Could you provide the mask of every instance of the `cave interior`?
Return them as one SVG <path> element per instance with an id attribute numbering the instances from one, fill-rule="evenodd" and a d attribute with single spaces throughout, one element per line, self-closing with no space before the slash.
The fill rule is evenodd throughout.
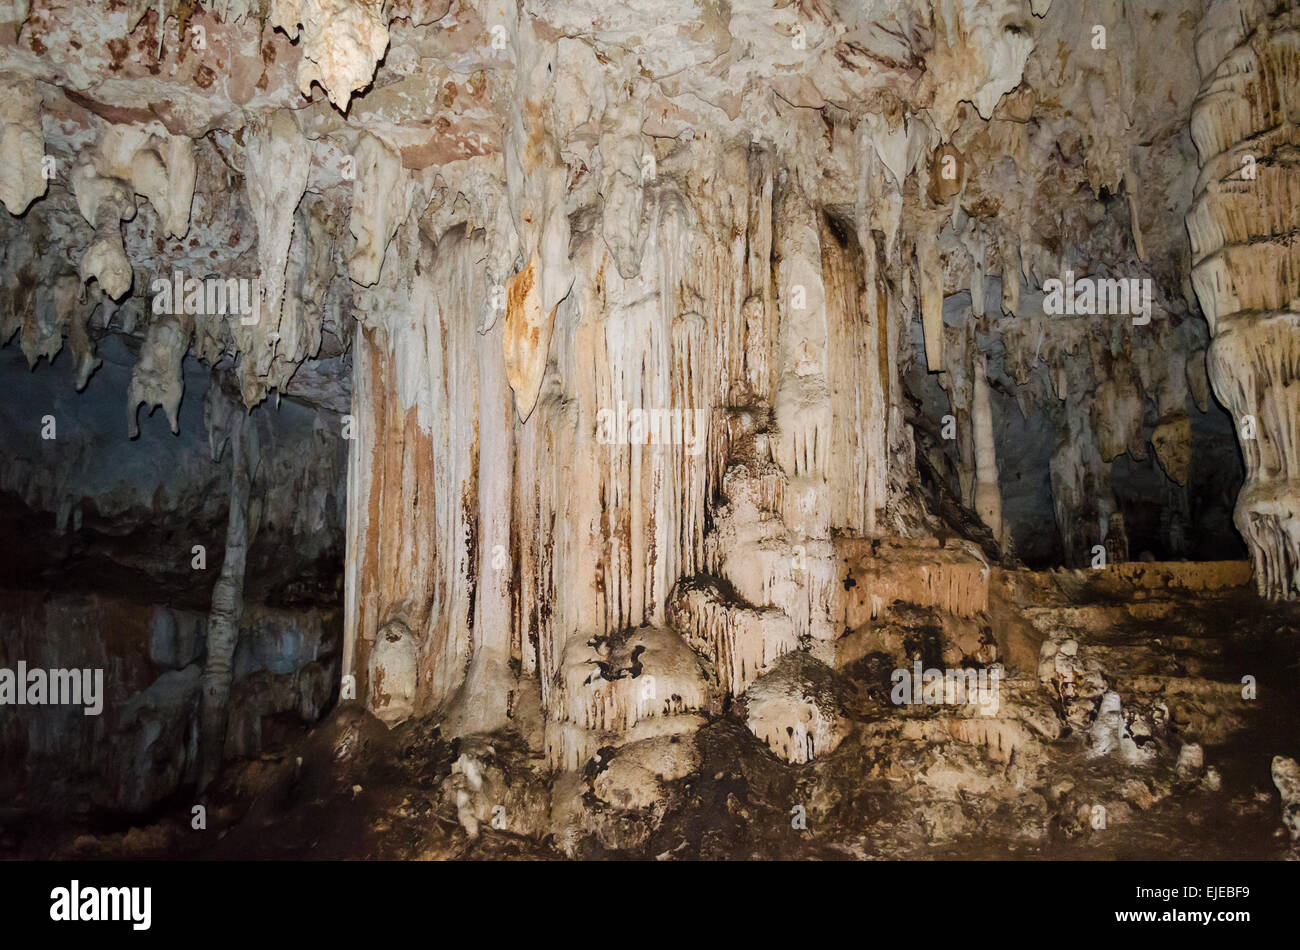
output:
<path id="1" fill-rule="evenodd" d="M 1288 0 L 728 0 L 13 0 L 0 4 L 0 804 L 0 857 L 1054 858 L 1295 856 L 1300 829 L 1300 8 Z"/>

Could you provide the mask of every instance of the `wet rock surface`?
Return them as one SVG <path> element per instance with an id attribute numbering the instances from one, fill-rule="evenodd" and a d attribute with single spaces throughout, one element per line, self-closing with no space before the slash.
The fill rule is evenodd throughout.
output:
<path id="1" fill-rule="evenodd" d="M 1205 591 L 1215 572 L 1161 564 L 1154 569 L 1185 582 L 1178 588 L 1136 588 L 1123 576 L 1065 572 L 1005 578 L 1014 589 L 1053 589 L 1060 604 L 1029 609 L 1036 626 L 1072 633 L 1078 649 L 1064 654 L 1092 669 L 1103 686 L 1065 694 L 1065 663 L 1007 673 L 996 716 L 961 706 L 892 705 L 884 682 L 862 664 L 838 675 L 837 701 L 846 729 L 840 742 L 808 762 L 790 762 L 747 728 L 743 702 L 685 734 L 642 739 L 596 752 L 579 769 L 554 772 L 515 730 L 450 740 L 439 737 L 436 721 L 412 719 L 391 730 L 354 704 L 345 704 L 314 729 L 238 761 L 206 795 L 207 829 L 193 830 L 185 794 L 131 827 L 107 828 L 90 816 L 43 827 L 9 822 L 4 836 L 10 856 L 157 856 L 295 858 L 625 858 L 662 860 L 760 858 L 1283 858 L 1289 854 L 1295 790 L 1291 764 L 1270 752 L 1291 741 L 1284 725 L 1300 700 L 1277 662 L 1300 644 L 1295 611 L 1279 605 L 1254 627 L 1239 618 L 1254 595 L 1239 585 Z M 1160 676 L 1103 648 L 1115 625 L 1097 620 L 1098 611 L 1121 611 L 1133 636 L 1155 642 L 1197 634 L 1217 648 L 1197 670 L 1165 664 Z M 1100 749 L 1095 734 L 1115 715 L 1114 743 Z M 1255 698 L 1243 698 L 1241 677 L 1257 677 Z M 1241 576 L 1226 566 L 1218 573 L 1239 584 Z M 1162 606 L 1174 594 L 1180 610 Z"/>

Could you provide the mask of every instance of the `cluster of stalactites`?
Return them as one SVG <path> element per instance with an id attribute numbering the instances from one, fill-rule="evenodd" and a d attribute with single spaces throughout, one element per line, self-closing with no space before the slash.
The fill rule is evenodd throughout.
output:
<path id="1" fill-rule="evenodd" d="M 73 275 L 33 256 L 30 240 L 12 240 L 5 267 L 11 288 L 3 328 L 5 341 L 21 326 L 23 352 L 32 364 L 42 356 L 53 360 L 66 338 L 76 357 L 75 382 L 80 391 L 99 364 L 87 327 L 97 306 L 121 301 L 132 291 L 134 279 L 120 224 L 135 218 L 137 194 L 149 200 L 164 235 L 180 239 L 188 233 L 196 170 L 192 140 L 155 128 L 107 123 L 102 129 L 94 146 L 79 156 L 66 177 L 79 213 L 94 231 Z M 20 214 L 47 191 L 48 181 L 56 177 L 57 160 L 44 154 L 40 97 L 33 82 L 5 81 L 0 109 L 0 154 L 4 159 L 0 179 L 0 197 L 11 214 Z M 151 327 L 132 388 L 131 434 L 135 435 L 134 406 L 145 399 L 164 406 L 175 430 L 179 398 L 179 363 L 188 344 L 188 329 L 173 319 Z M 23 227 L 42 228 L 32 219 Z M 38 281 L 40 289 L 33 293 L 29 284 Z"/>

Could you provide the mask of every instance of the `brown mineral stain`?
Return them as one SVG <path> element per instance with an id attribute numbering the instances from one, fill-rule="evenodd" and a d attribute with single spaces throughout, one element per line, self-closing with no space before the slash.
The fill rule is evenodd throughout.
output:
<path id="1" fill-rule="evenodd" d="M 127 40 L 123 37 L 107 40 L 105 45 L 109 52 L 111 57 L 110 69 L 114 71 L 119 71 L 130 54 L 130 49 Z"/>
<path id="2" fill-rule="evenodd" d="M 535 258 L 532 258 L 524 269 L 509 279 L 507 283 L 507 321 L 513 322 L 526 318 L 524 314 L 525 301 L 535 285 L 536 275 Z"/>

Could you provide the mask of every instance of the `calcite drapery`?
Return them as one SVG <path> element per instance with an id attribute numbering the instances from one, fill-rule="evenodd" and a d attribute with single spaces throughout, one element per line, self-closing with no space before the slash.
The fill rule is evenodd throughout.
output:
<path id="1" fill-rule="evenodd" d="M 486 232 L 456 225 L 432 244 L 402 224 L 394 242 L 420 240 L 417 274 L 405 283 L 390 250 L 358 352 L 351 508 L 357 522 L 348 561 L 359 695 L 368 695 L 369 658 L 384 624 L 400 619 L 418 645 L 414 714 L 441 710 L 445 729 L 457 734 L 498 725 L 525 697 L 534 676 L 546 719 L 548 758 L 570 769 L 601 745 L 686 729 L 713 700 L 694 651 L 728 667 L 723 688 L 737 695 L 806 632 L 825 639 L 834 568 L 828 537 L 833 530 L 866 537 L 880 531 L 885 500 L 885 297 L 865 285 L 872 270 L 854 234 L 813 207 L 791 179 L 777 185 L 763 155 L 725 147 L 707 154 L 714 184 L 735 196 L 720 209 L 708 194 L 682 195 L 671 166 L 645 185 L 646 243 L 635 274 L 624 277 L 604 236 L 589 229 L 575 234 L 573 291 L 557 305 L 549 363 L 561 369 L 540 379 L 536 408 L 526 421 L 515 414 L 499 345 L 510 330 L 505 320 L 480 333 L 477 306 L 487 286 Z M 731 617 L 707 619 L 708 606 L 689 597 L 667 609 L 675 584 L 706 573 L 708 498 L 721 488 L 733 501 L 715 551 L 744 536 L 762 553 L 758 570 L 743 545 L 721 570 L 752 603 Z M 767 481 L 776 493 L 761 509 L 740 506 L 742 486 Z M 779 437 L 766 421 L 813 399 L 820 423 L 795 411 Z M 670 626 L 700 631 L 687 642 Z M 453 452 L 460 439 L 476 453 Z"/>

